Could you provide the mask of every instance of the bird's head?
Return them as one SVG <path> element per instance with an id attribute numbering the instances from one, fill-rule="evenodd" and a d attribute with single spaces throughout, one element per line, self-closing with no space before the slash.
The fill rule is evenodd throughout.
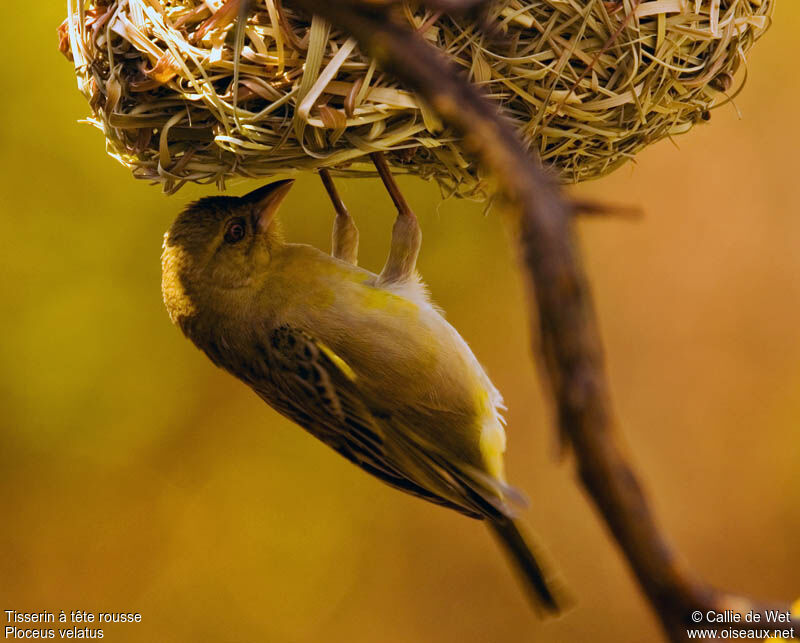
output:
<path id="1" fill-rule="evenodd" d="M 167 309 L 173 322 L 183 327 L 186 321 L 196 315 L 199 309 L 235 312 L 237 300 L 243 301 L 257 288 L 267 269 L 272 253 L 282 242 L 275 217 L 278 207 L 293 184 L 293 180 L 283 180 L 266 185 L 242 197 L 217 196 L 204 198 L 189 205 L 175 220 L 165 235 L 162 256 L 162 291 Z"/>

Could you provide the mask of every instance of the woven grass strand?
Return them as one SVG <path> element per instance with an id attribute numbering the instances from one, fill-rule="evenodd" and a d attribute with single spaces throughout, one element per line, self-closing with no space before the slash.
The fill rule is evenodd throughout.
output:
<path id="1" fill-rule="evenodd" d="M 68 0 L 68 17 L 61 29 L 61 50 L 74 61 L 79 86 L 93 111 L 88 121 L 104 131 L 108 152 L 140 178 L 150 180 L 171 194 L 187 182 L 215 183 L 221 188 L 232 177 L 262 177 L 327 167 L 337 175 L 372 176 L 368 153 L 383 151 L 396 172 L 437 180 L 444 193 L 483 199 L 489 191 L 489 182 L 462 156 L 459 139 L 446 129 L 426 105 L 379 70 L 347 38 L 320 19 L 311 20 L 277 0 L 257 0 L 248 15 L 241 54 L 235 64 L 237 18 L 242 0 Z M 501 0 L 491 5 L 484 26 L 428 12 L 414 4 L 404 5 L 406 21 L 446 54 L 516 123 L 528 143 L 564 182 L 578 182 L 603 176 L 626 162 L 651 143 L 684 132 L 709 117 L 710 110 L 730 101 L 742 85 L 733 81 L 751 47 L 769 25 L 775 0 Z"/>

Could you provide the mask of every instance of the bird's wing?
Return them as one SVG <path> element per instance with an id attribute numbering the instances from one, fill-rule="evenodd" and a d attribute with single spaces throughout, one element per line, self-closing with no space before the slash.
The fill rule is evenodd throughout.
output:
<path id="1" fill-rule="evenodd" d="M 500 481 L 465 464 L 456 462 L 431 444 L 422 441 L 412 427 L 406 427 L 400 418 L 378 409 L 370 408 L 359 389 L 358 378 L 349 365 L 330 348 L 307 332 L 284 325 L 265 333 L 268 344 L 259 351 L 266 361 L 266 378 L 254 386 L 257 393 L 278 411 L 304 428 L 352 462 L 394 487 L 473 517 L 491 516 L 510 513 L 502 500 L 506 490 Z"/>

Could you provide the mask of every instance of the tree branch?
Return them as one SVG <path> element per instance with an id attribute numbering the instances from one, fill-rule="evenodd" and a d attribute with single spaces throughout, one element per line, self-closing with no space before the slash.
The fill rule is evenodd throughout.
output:
<path id="1" fill-rule="evenodd" d="M 748 600 L 715 590 L 701 581 L 680 561 L 658 528 L 636 474 L 620 444 L 613 415 L 595 309 L 571 227 L 572 206 L 499 111 L 437 51 L 416 34 L 377 9 L 392 3 L 379 0 L 335 2 L 293 0 L 294 4 L 319 14 L 357 38 L 362 49 L 425 98 L 446 123 L 462 134 L 465 148 L 477 156 L 497 179 L 506 195 L 520 208 L 519 231 L 524 264 L 534 287 L 531 305 L 531 332 L 554 398 L 561 436 L 573 451 L 580 480 L 617 541 L 669 637 L 673 642 L 687 639 L 686 627 L 714 627 L 705 621 L 693 624 L 691 613 L 732 610 L 739 613 L 764 609 Z M 469 0 L 436 1 L 435 6 L 457 5 L 461 8 L 478 4 Z M 765 627 L 764 623 L 735 623 L 737 629 Z M 774 608 L 788 612 L 788 605 Z"/>

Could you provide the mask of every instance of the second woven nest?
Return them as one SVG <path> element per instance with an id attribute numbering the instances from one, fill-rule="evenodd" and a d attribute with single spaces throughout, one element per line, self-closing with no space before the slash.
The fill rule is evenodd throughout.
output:
<path id="1" fill-rule="evenodd" d="M 240 0 L 70 0 L 70 14 L 61 29 L 63 52 L 74 61 L 80 87 L 90 101 L 91 121 L 105 133 L 108 151 L 141 178 L 153 180 L 172 193 L 187 181 L 223 183 L 233 176 L 260 177 L 327 166 L 340 174 L 363 175 L 372 172 L 364 157 L 372 151 L 385 151 L 395 170 L 436 179 L 446 192 L 481 197 L 486 182 L 461 153 L 458 141 L 418 99 L 360 53 L 354 41 L 316 17 L 310 18 L 280 0 L 258 0 L 248 15 L 243 44 L 235 42 Z M 734 93 L 734 77 L 751 46 L 768 25 L 774 0 L 531 0 L 500 0 L 491 4 L 480 25 L 429 12 L 412 3 L 403 6 L 408 25 L 445 53 L 513 119 L 533 150 L 567 182 L 578 182 L 610 172 L 652 142 L 686 131 Z"/>

